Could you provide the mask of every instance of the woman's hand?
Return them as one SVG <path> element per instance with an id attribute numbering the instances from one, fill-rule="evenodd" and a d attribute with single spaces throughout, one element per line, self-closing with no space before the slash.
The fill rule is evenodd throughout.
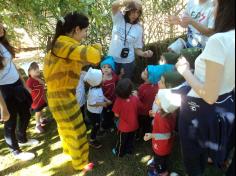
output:
<path id="1" fill-rule="evenodd" d="M 146 50 L 148 51 L 143 52 L 143 57 L 146 58 L 151 58 L 153 56 L 153 52 L 150 50 Z"/>
<path id="2" fill-rule="evenodd" d="M 182 58 L 181 56 L 176 64 L 176 68 L 178 72 L 182 75 L 187 71 L 190 71 L 190 65 L 188 61 L 187 61 L 185 57 L 182 56 Z"/>
<path id="3" fill-rule="evenodd" d="M 185 15 L 181 20 L 180 24 L 182 26 L 180 27 L 186 28 L 193 23 L 193 19 L 189 16 Z"/>
<path id="4" fill-rule="evenodd" d="M 1 115 L 0 120 L 1 122 L 5 122 L 9 120 L 10 116 L 10 115 L 7 108 L 6 107 L 2 108 L 4 107 L 1 107 L 1 112 L 0 117 Z"/>
<path id="5" fill-rule="evenodd" d="M 174 15 L 170 16 L 169 16 L 167 20 L 169 23 L 169 24 L 174 25 L 180 25 L 181 19 L 177 16 L 172 16 Z"/>

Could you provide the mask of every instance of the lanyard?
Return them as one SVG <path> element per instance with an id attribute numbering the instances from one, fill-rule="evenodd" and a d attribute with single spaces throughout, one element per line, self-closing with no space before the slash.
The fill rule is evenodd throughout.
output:
<path id="1" fill-rule="evenodd" d="M 126 24 L 128 23 L 125 23 L 125 34 L 124 47 L 126 45 L 127 37 L 133 25 L 131 25 L 128 31 L 128 33 L 126 33 Z"/>

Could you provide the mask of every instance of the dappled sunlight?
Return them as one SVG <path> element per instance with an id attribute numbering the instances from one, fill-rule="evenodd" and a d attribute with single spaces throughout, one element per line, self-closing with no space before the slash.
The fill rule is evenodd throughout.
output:
<path id="1" fill-rule="evenodd" d="M 151 155 L 147 155 L 143 157 L 142 157 L 140 161 L 141 163 L 145 164 L 153 157 Z"/>
<path id="2" fill-rule="evenodd" d="M 114 176 L 115 175 L 115 171 L 112 171 L 105 176 Z"/>

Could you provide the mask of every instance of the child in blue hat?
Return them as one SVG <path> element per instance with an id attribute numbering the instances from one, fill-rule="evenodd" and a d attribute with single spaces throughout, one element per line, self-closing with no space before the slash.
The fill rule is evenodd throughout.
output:
<path id="1" fill-rule="evenodd" d="M 106 56 L 103 60 L 100 65 L 103 75 L 102 87 L 104 94 L 104 96 L 112 102 L 113 103 L 109 106 L 103 109 L 102 117 L 103 116 L 101 127 L 101 132 L 104 132 L 104 130 L 110 130 L 108 129 L 114 130 L 115 127 L 113 119 L 114 119 L 114 114 L 112 111 L 113 104 L 115 100 L 116 96 L 115 95 L 115 91 L 116 85 L 119 80 L 118 76 L 115 73 L 115 64 L 114 60 L 112 56 Z"/>
<path id="2" fill-rule="evenodd" d="M 146 133 L 147 133 L 151 132 L 152 128 L 151 124 L 152 120 L 149 115 L 149 112 L 152 108 L 153 103 L 156 95 L 159 89 L 158 83 L 160 79 L 163 74 L 169 71 L 174 70 L 174 65 L 166 64 L 162 65 L 148 65 L 143 72 L 142 71 L 141 77 L 144 82 L 144 83 L 139 86 L 138 91 L 138 96 L 143 105 L 139 112 L 139 122 L 140 128 L 136 137 L 136 139 L 138 139 Z"/>

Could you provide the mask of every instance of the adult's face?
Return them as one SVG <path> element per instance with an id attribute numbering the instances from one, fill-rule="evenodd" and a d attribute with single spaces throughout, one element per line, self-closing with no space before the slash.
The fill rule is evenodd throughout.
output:
<path id="1" fill-rule="evenodd" d="M 139 16 L 140 18 L 141 12 L 140 10 L 132 10 L 129 15 L 129 17 L 130 23 L 134 23 L 137 19 L 138 21 Z"/>

